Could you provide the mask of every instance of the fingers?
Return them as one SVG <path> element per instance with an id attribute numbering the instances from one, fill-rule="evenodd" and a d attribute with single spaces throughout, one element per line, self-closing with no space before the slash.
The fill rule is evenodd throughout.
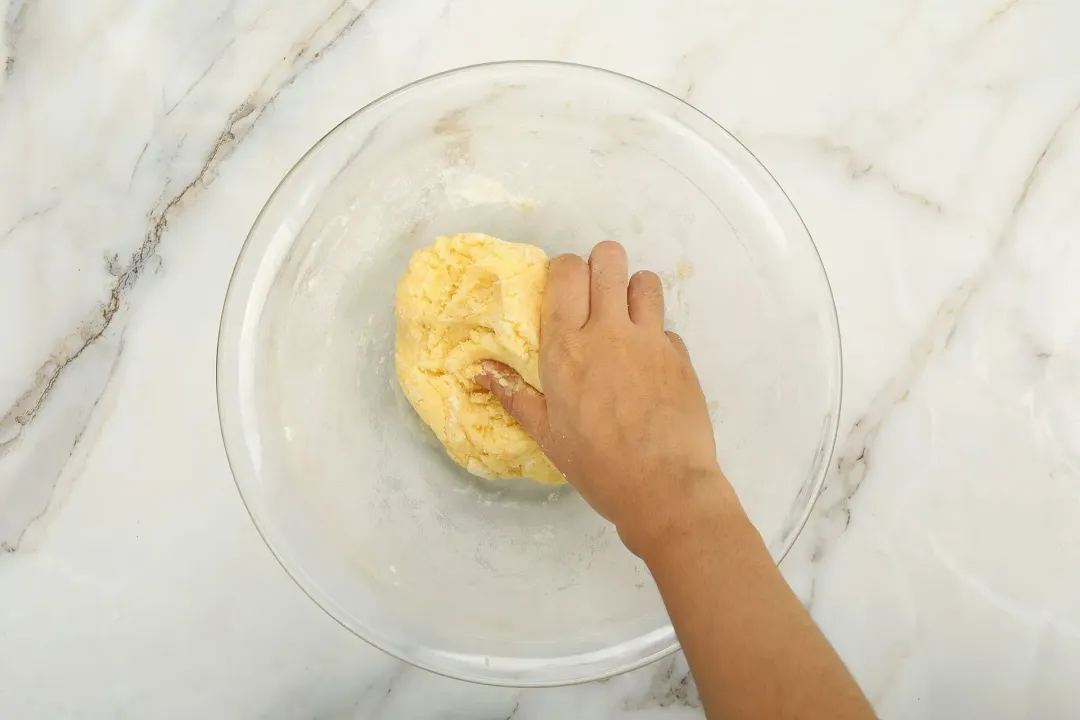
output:
<path id="1" fill-rule="evenodd" d="M 690 357 L 688 349 L 682 338 L 677 333 L 670 331 L 666 331 L 666 334 L 673 347 L 677 350 L 682 358 L 688 362 L 690 362 Z"/>
<path id="2" fill-rule="evenodd" d="M 519 374 L 509 367 L 496 361 L 485 360 L 480 363 L 482 372 L 474 378 L 476 382 L 489 391 L 498 399 L 505 410 L 512 417 L 535 439 L 542 444 L 548 425 L 546 402 L 544 396 L 522 379 Z"/>
<path id="3" fill-rule="evenodd" d="M 630 279 L 627 294 L 627 302 L 630 318 L 635 324 L 652 329 L 662 329 L 664 322 L 664 298 L 661 280 L 656 273 L 649 271 L 641 271 L 634 274 Z"/>
<path id="4" fill-rule="evenodd" d="M 628 262 L 625 250 L 619 243 L 612 241 L 604 241 L 594 247 L 589 260 L 591 275 L 590 306 L 590 318 L 602 318 L 606 316 L 627 317 L 627 304 Z"/>
<path id="5" fill-rule="evenodd" d="M 590 309 L 589 268 L 583 259 L 575 255 L 560 255 L 550 261 L 542 305 L 541 332 L 541 342 L 564 333 L 581 329 L 588 321 Z"/>

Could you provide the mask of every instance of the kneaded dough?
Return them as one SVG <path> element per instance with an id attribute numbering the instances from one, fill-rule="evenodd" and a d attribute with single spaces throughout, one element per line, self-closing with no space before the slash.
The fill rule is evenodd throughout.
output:
<path id="1" fill-rule="evenodd" d="M 433 244 L 416 252 L 398 285 L 395 299 L 397 376 L 406 397 L 456 461 L 472 473 L 485 478 L 525 477 L 552 485 L 566 481 L 523 428 L 505 412 L 495 397 L 475 382 L 480 360 L 493 359 L 514 368 L 527 383 L 542 391 L 538 370 L 540 310 L 548 263 L 545 253 L 533 245 L 506 242 L 477 232 L 438 238 Z"/>

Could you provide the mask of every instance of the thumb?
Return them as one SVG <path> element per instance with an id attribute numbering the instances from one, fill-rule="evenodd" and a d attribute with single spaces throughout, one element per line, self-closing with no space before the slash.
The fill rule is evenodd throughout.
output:
<path id="1" fill-rule="evenodd" d="M 480 363 L 481 373 L 474 377 L 475 381 L 490 392 L 498 399 L 505 410 L 535 439 L 542 444 L 548 425 L 546 401 L 543 395 L 523 380 L 517 372 L 505 364 L 490 360 L 485 360 Z"/>

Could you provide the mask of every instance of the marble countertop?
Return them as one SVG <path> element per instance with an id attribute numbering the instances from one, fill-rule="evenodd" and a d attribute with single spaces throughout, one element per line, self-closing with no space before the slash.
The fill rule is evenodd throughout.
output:
<path id="1" fill-rule="evenodd" d="M 692 102 L 726 126 L 762 159 L 793 199 L 815 237 L 835 291 L 844 345 L 844 409 L 835 460 L 824 494 L 783 570 L 884 718 L 1059 718 L 1080 716 L 1080 55 L 1080 5 L 1066 0 L 903 0 L 895 2 L 748 0 L 484 2 L 480 0 L 101 0 L 6 0 L 0 10 L 0 372 L 0 718 L 701 718 L 696 692 L 680 657 L 601 683 L 547 690 L 492 689 L 434 677 L 384 655 L 339 627 L 297 589 L 262 544 L 231 481 L 217 424 L 213 365 L 218 319 L 229 275 L 246 232 L 271 190 L 306 149 L 346 115 L 387 90 L 436 71 L 495 58 L 555 58 L 602 66 L 644 79 Z"/>

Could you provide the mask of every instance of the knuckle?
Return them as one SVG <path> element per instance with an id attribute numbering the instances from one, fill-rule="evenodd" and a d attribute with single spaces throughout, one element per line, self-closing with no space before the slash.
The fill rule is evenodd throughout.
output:
<path id="1" fill-rule="evenodd" d="M 570 334 L 562 334 L 556 338 L 556 340 L 554 348 L 557 355 L 561 357 L 564 357 L 572 355 L 577 344 Z"/>
<path id="2" fill-rule="evenodd" d="M 555 337 L 553 347 L 554 354 L 558 361 L 565 363 L 575 363 L 581 358 L 581 342 L 573 333 L 565 333 Z"/>
<path id="3" fill-rule="evenodd" d="M 566 312 L 565 305 L 556 301 L 549 304 L 547 310 L 547 315 L 546 320 L 558 326 L 566 320 Z M 541 337 L 543 340 L 543 326 L 541 329 Z"/>

